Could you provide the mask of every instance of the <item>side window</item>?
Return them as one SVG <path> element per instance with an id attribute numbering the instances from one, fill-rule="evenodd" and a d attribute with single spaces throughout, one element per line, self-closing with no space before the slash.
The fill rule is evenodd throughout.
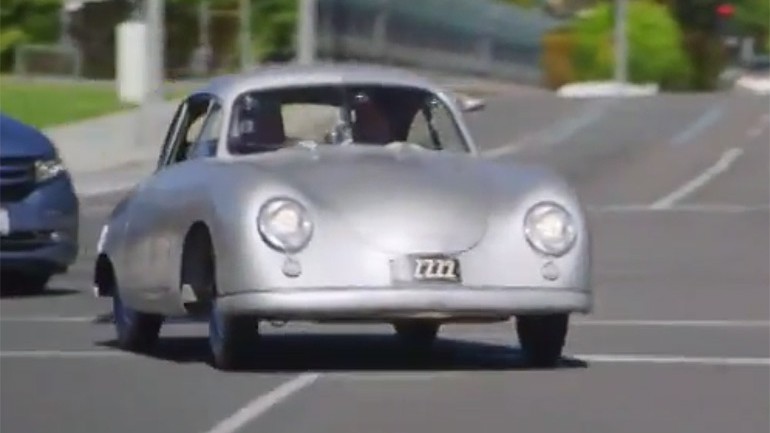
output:
<path id="1" fill-rule="evenodd" d="M 422 111 L 417 111 L 408 133 L 406 141 L 417 144 L 429 149 L 437 149 L 438 147 L 431 136 L 429 125 L 427 120 Z"/>
<path id="2" fill-rule="evenodd" d="M 187 155 L 187 159 L 206 157 L 213 157 L 216 153 L 216 146 L 219 139 L 222 128 L 223 114 L 222 108 L 220 104 L 216 102 L 212 102 L 209 106 L 208 114 L 205 116 L 205 120 L 202 121 L 200 130 L 198 135 L 190 138 L 194 144 L 190 147 Z"/>
<path id="3" fill-rule="evenodd" d="M 156 169 L 159 169 L 165 165 L 170 152 L 173 150 L 176 136 L 178 135 L 178 131 L 186 119 L 187 115 L 187 101 L 183 101 L 179 106 L 176 111 L 167 131 L 157 162 Z"/>
<path id="4" fill-rule="evenodd" d="M 452 152 L 458 152 L 463 153 L 467 152 L 467 146 L 451 112 L 442 101 L 434 97 L 429 97 L 416 113 L 409 130 L 407 140 L 416 144 L 419 144 L 427 148 Z"/>
<path id="5" fill-rule="evenodd" d="M 163 163 L 166 166 L 186 160 L 191 146 L 197 139 L 202 127 L 210 106 L 213 101 L 210 96 L 200 96 L 196 95 L 188 100 L 186 114 L 181 121 L 179 129 L 176 130 L 171 142 L 167 155 Z"/>

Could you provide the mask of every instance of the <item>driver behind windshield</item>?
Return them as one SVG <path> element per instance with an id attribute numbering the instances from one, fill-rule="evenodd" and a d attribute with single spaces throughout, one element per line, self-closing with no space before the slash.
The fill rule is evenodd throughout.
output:
<path id="1" fill-rule="evenodd" d="M 232 152 L 244 154 L 276 150 L 285 147 L 287 139 L 284 129 L 283 117 L 280 104 L 268 98 L 256 98 L 246 95 L 235 108 L 235 116 L 234 129 L 231 136 L 230 147 Z"/>
<path id="2" fill-rule="evenodd" d="M 393 136 L 389 119 L 383 111 L 382 107 L 366 94 L 360 93 L 355 96 L 353 103 L 353 114 L 352 134 L 354 142 L 377 144 L 386 144 L 394 141 L 396 137 Z"/>

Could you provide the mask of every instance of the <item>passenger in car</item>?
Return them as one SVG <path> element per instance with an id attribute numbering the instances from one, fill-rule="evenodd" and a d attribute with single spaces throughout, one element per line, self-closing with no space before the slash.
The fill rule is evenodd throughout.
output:
<path id="1" fill-rule="evenodd" d="M 281 105 L 269 100 L 255 100 L 250 102 L 246 100 L 238 112 L 236 136 L 231 143 L 231 151 L 238 153 L 252 153 L 277 150 L 286 146 L 287 138 L 285 134 Z"/>

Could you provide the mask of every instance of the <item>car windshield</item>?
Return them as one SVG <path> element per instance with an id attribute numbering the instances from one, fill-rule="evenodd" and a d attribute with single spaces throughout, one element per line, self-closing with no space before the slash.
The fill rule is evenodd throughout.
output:
<path id="1" fill-rule="evenodd" d="M 452 113 L 443 101 L 434 94 L 419 88 L 371 85 L 367 86 L 319 86 L 263 91 L 248 92 L 239 96 L 234 103 L 228 136 L 228 147 L 231 154 L 248 154 L 270 151 L 292 146 L 304 141 L 311 141 L 323 145 L 384 145 L 394 142 L 410 142 L 429 149 L 456 152 L 468 152 L 468 146 Z"/>

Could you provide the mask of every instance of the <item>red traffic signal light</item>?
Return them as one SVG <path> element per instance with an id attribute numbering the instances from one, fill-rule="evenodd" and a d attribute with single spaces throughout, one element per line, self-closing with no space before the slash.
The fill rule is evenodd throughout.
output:
<path id="1" fill-rule="evenodd" d="M 735 9 L 733 5 L 728 3 L 723 3 L 718 6 L 716 10 L 717 14 L 722 17 L 726 18 L 727 17 L 731 17 L 734 13 L 734 9 Z"/>

